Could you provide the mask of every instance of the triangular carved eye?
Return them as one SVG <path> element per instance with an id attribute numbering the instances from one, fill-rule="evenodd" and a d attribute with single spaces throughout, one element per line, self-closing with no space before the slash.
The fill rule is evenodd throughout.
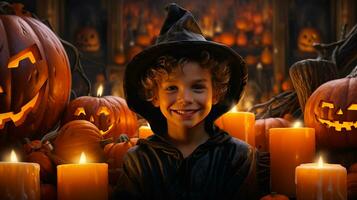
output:
<path id="1" fill-rule="evenodd" d="M 349 110 L 357 110 L 357 104 L 353 104 L 349 106 L 348 109 Z"/>
<path id="2" fill-rule="evenodd" d="M 110 112 L 108 108 L 104 106 L 101 106 L 98 110 L 96 114 L 99 116 L 99 115 L 104 114 L 106 116 L 110 114 Z"/>
<path id="3" fill-rule="evenodd" d="M 82 115 L 80 114 L 86 115 L 85 111 L 83 107 L 78 107 L 75 112 L 74 115 L 77 116 Z"/>
<path id="4" fill-rule="evenodd" d="M 0 94 L 4 92 L 2 87 L 0 85 Z"/>
<path id="5" fill-rule="evenodd" d="M 334 109 L 334 104 L 322 101 L 321 104 L 321 106 L 322 108 L 327 107 L 332 109 L 333 107 Z"/>
<path id="6" fill-rule="evenodd" d="M 9 59 L 8 68 L 17 68 L 19 65 L 20 61 L 27 59 L 29 59 L 32 64 L 36 63 L 37 61 L 41 59 L 40 53 L 38 48 L 36 44 L 35 44 L 25 49 L 13 56 Z"/>

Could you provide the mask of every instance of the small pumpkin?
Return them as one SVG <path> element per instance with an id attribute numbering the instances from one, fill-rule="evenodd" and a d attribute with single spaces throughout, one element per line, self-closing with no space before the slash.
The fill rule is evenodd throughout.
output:
<path id="1" fill-rule="evenodd" d="M 108 163 L 111 163 L 110 168 L 121 168 L 123 164 L 123 159 L 125 154 L 127 153 L 128 149 L 136 145 L 138 138 L 130 138 L 125 134 L 121 134 L 117 141 L 105 145 L 104 150 L 107 160 L 112 160 L 112 161 Z"/>
<path id="2" fill-rule="evenodd" d="M 288 200 L 290 199 L 286 196 L 281 194 L 274 193 L 271 193 L 271 194 L 264 196 L 261 198 L 259 199 L 262 200 Z"/>
<path id="3" fill-rule="evenodd" d="M 76 46 L 81 50 L 85 52 L 95 52 L 99 50 L 100 48 L 100 39 L 99 35 L 97 31 L 94 27 L 89 26 L 85 26 L 78 30 L 76 34 Z"/>
<path id="4" fill-rule="evenodd" d="M 313 47 L 313 43 L 320 43 L 321 41 L 321 37 L 319 32 L 316 28 L 310 27 L 305 27 L 300 30 L 300 31 L 297 39 L 298 43 L 297 45 L 299 50 L 303 52 L 315 52 L 315 48 Z"/>
<path id="5" fill-rule="evenodd" d="M 272 128 L 286 127 L 290 127 L 291 123 L 291 122 L 285 119 L 281 118 L 267 118 L 265 119 L 259 119 L 255 121 L 255 143 L 258 150 L 264 152 L 269 152 L 269 129 Z"/>
<path id="6" fill-rule="evenodd" d="M 318 148 L 333 150 L 334 149 L 355 149 L 357 145 L 357 73 L 349 75 L 345 78 L 333 80 L 323 84 L 315 90 L 309 98 L 305 106 L 304 121 L 307 126 L 315 128 L 316 140 Z"/>
<path id="7" fill-rule="evenodd" d="M 137 121 L 136 114 L 129 109 L 124 99 L 116 96 L 90 97 L 92 96 L 82 96 L 71 101 L 68 106 L 65 113 L 63 120 L 63 124 L 73 120 L 85 120 L 89 121 L 98 127 L 101 134 L 104 138 L 108 138 L 113 137 L 115 139 L 122 133 L 126 133 L 130 137 L 137 136 Z"/>
<path id="8" fill-rule="evenodd" d="M 26 156 L 26 162 L 38 163 L 40 166 L 40 180 L 47 183 L 50 182 L 54 182 L 56 175 L 56 171 L 55 166 L 51 160 L 44 152 L 39 151 L 35 151 Z"/>
<path id="9" fill-rule="evenodd" d="M 59 157 L 67 162 L 74 163 L 78 163 L 81 154 L 83 151 L 91 162 L 100 162 L 104 161 L 104 153 L 102 148 L 100 142 L 103 138 L 98 128 L 93 124 L 85 120 L 75 120 L 67 123 L 58 131 L 58 135 L 54 141 L 54 153 Z"/>
<path id="10" fill-rule="evenodd" d="M 123 160 L 125 155 L 130 148 L 136 145 L 138 138 L 130 138 L 125 134 L 121 134 L 117 140 L 116 142 L 112 142 L 104 146 L 104 151 L 107 161 L 109 165 L 109 169 L 110 177 L 109 182 L 112 183 L 116 183 L 117 179 L 118 178 L 120 174 L 120 170 L 117 169 L 122 168 L 123 164 Z"/>

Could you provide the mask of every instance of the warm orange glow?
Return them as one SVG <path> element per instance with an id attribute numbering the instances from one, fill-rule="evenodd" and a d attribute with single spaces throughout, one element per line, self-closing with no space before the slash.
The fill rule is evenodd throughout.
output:
<path id="1" fill-rule="evenodd" d="M 14 150 L 11 151 L 10 160 L 12 162 L 18 162 L 18 160 L 16 154 Z"/>
<path id="2" fill-rule="evenodd" d="M 37 102 L 39 95 L 39 93 L 37 93 L 36 96 L 21 108 L 21 111 L 15 114 L 13 112 L 1 113 L 0 114 L 0 128 L 1 130 L 4 126 L 5 122 L 11 120 L 14 122 L 15 126 L 20 126 L 18 125 L 22 124 L 25 119 L 26 115 L 30 112 L 32 108 L 34 108 Z"/>
<path id="3" fill-rule="evenodd" d="M 98 116 L 102 114 L 106 115 L 106 116 L 110 114 L 110 113 L 109 109 L 105 106 L 101 106 L 98 110 L 96 114 L 98 115 Z"/>
<path id="4" fill-rule="evenodd" d="M 0 85 L 0 93 L 3 93 L 4 92 L 2 87 Z"/>
<path id="5" fill-rule="evenodd" d="M 82 164 L 83 164 L 87 162 L 86 160 L 86 156 L 84 152 L 82 152 L 80 158 L 79 163 Z"/>
<path id="6" fill-rule="evenodd" d="M 78 115 L 82 114 L 86 115 L 85 111 L 83 107 L 78 107 L 75 112 L 74 115 L 76 116 L 80 116 Z"/>
<path id="7" fill-rule="evenodd" d="M 357 104 L 353 104 L 349 106 L 347 110 L 357 110 Z"/>
<path id="8" fill-rule="evenodd" d="M 25 59 L 29 59 L 32 64 L 36 63 L 36 61 L 40 59 L 39 52 L 39 51 L 36 45 L 35 44 L 31 46 L 30 47 L 25 49 L 13 56 L 9 59 L 8 68 L 17 68 L 19 65 L 20 61 L 24 60 Z"/>
<path id="9" fill-rule="evenodd" d="M 104 131 L 100 130 L 101 135 L 105 135 L 106 134 L 112 129 L 114 124 L 111 124 L 106 131 Z"/>
<path id="10" fill-rule="evenodd" d="M 228 112 L 234 112 L 232 113 L 238 112 L 237 106 L 236 105 Z"/>
<path id="11" fill-rule="evenodd" d="M 325 107 L 330 108 L 334 108 L 334 105 L 331 103 L 326 102 L 322 102 L 321 107 L 324 108 Z"/>
<path id="12" fill-rule="evenodd" d="M 322 168 L 323 166 L 323 160 L 321 156 L 320 155 L 318 162 L 318 167 Z"/>
<path id="13" fill-rule="evenodd" d="M 99 86 L 97 90 L 97 97 L 101 97 L 103 92 L 103 85 L 102 84 L 100 85 Z"/>
<path id="14" fill-rule="evenodd" d="M 295 121 L 293 124 L 293 128 L 297 128 L 302 127 L 302 122 L 300 121 Z"/>

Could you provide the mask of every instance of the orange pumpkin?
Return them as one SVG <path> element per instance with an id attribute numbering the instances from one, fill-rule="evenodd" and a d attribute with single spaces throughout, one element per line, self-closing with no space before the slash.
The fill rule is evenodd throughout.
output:
<path id="1" fill-rule="evenodd" d="M 267 195 L 259 199 L 262 200 L 288 200 L 290 199 L 286 196 L 281 194 L 272 193 L 272 194 Z"/>
<path id="2" fill-rule="evenodd" d="M 54 142 L 54 153 L 63 160 L 67 162 L 74 163 L 78 163 L 81 153 L 84 152 L 91 162 L 100 162 L 104 161 L 104 153 L 102 147 L 100 146 L 100 142 L 103 138 L 98 128 L 93 124 L 87 121 L 83 120 L 74 120 L 76 121 L 71 121 L 66 124 L 60 129 L 56 138 Z"/>
<path id="3" fill-rule="evenodd" d="M 298 43 L 297 45 L 299 50 L 303 52 L 314 52 L 316 51 L 314 47 L 313 48 L 313 43 L 320 43 L 321 41 L 320 32 L 319 34 L 318 30 L 312 27 L 305 27 L 300 30 L 297 41 L 298 41 Z"/>
<path id="4" fill-rule="evenodd" d="M 0 105 L 0 150 L 11 144 L 22 141 L 26 137 L 31 139 L 40 138 L 55 126 L 58 122 L 62 114 L 69 99 L 71 87 L 71 71 L 67 55 L 65 50 L 56 34 L 50 30 L 47 26 L 38 20 L 33 18 L 13 15 L 11 6 L 3 10 L 1 7 L 8 5 L 5 1 L 0 6 Z M 8 11 L 10 13 L 2 13 Z"/>
<path id="5" fill-rule="evenodd" d="M 100 39 L 99 35 L 97 31 L 94 27 L 86 26 L 77 31 L 76 36 L 76 46 L 81 50 L 85 52 L 95 52 L 99 50 L 100 48 Z"/>
<path id="6" fill-rule="evenodd" d="M 255 121 L 255 143 L 258 150 L 264 152 L 269 152 L 269 129 L 271 128 L 288 127 L 291 125 L 290 121 L 285 120 L 287 119 L 279 118 L 268 118 L 266 119 L 259 119 Z"/>
<path id="7" fill-rule="evenodd" d="M 56 171 L 55 166 L 52 162 L 50 158 L 43 152 L 37 151 L 32 152 L 26 156 L 26 162 L 38 163 L 40 166 L 40 180 L 43 182 L 54 182 L 56 175 Z"/>
<path id="8" fill-rule="evenodd" d="M 107 161 L 109 165 L 110 175 L 110 183 L 116 183 L 117 179 L 119 175 L 120 171 L 117 169 L 122 168 L 123 164 L 123 160 L 125 155 L 130 148 L 136 145 L 138 138 L 129 138 L 127 135 L 123 134 L 121 135 L 120 135 L 117 141 L 118 142 L 113 142 L 105 145 L 104 147 L 104 151 Z"/>
<path id="9" fill-rule="evenodd" d="M 113 137 L 115 140 L 120 134 L 124 133 L 131 137 L 137 136 L 137 121 L 136 114 L 129 109 L 124 99 L 116 96 L 90 97 L 92 96 L 83 96 L 78 98 L 71 101 L 68 106 L 65 113 L 63 120 L 63 124 L 73 120 L 86 120 L 91 122 L 98 127 L 100 132 L 104 138 L 108 138 Z"/>
<path id="10" fill-rule="evenodd" d="M 316 144 L 319 148 L 331 150 L 355 149 L 357 145 L 357 99 L 357 73 L 356 75 L 329 81 L 323 84 L 316 89 L 309 98 L 305 106 L 304 119 L 306 126 L 315 128 Z"/>

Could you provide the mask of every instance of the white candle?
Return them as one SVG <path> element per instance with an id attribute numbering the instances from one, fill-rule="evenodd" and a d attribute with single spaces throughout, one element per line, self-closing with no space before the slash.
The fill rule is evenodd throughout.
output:
<path id="1" fill-rule="evenodd" d="M 40 200 L 40 180 L 39 176 L 40 170 L 40 164 L 34 163 L 18 162 L 16 155 L 13 150 L 10 157 L 11 157 L 9 162 L 0 162 L 0 199 L 21 200 Z"/>

